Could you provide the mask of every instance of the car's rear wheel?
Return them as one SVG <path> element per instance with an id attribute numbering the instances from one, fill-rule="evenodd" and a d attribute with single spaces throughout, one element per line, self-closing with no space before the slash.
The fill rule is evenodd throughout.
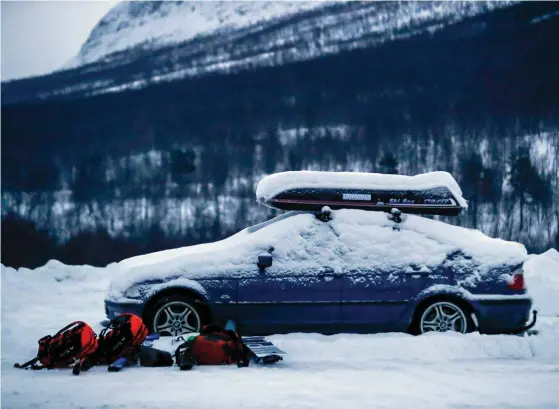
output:
<path id="1" fill-rule="evenodd" d="M 440 300 L 428 304 L 418 313 L 417 333 L 422 334 L 429 332 L 443 332 L 452 331 L 465 334 L 472 331 L 474 326 L 473 322 L 466 309 L 458 303 L 446 300 Z"/>
<path id="2" fill-rule="evenodd" d="M 196 300 L 183 295 L 170 295 L 157 300 L 149 310 L 146 315 L 146 322 L 151 332 L 157 332 L 164 336 L 176 336 L 188 333 L 199 332 L 202 325 L 202 311 L 196 307 Z"/>

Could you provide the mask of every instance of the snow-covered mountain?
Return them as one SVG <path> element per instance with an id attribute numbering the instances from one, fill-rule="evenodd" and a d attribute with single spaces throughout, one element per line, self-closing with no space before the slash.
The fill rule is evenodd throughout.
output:
<path id="1" fill-rule="evenodd" d="M 316 0 L 311 2 L 291 2 L 257 1 L 253 2 L 231 1 L 174 1 L 124 2 L 117 5 L 102 18 L 93 30 L 78 54 L 65 67 L 70 68 L 97 61 L 107 55 L 139 45 L 161 46 L 186 41 L 198 35 L 218 30 L 224 30 L 244 27 L 260 22 L 322 6 L 326 2 Z"/>
<path id="2" fill-rule="evenodd" d="M 64 69 L 51 75 L 3 84 L 2 97 L 4 104 L 40 99 L 77 97 L 146 87 L 153 84 L 213 73 L 229 73 L 308 60 L 349 50 L 369 47 L 427 32 L 431 33 L 467 18 L 508 6 L 512 2 L 472 2 L 468 1 L 410 2 L 223 2 L 128 2 L 117 5 L 96 26 L 79 53 Z"/>

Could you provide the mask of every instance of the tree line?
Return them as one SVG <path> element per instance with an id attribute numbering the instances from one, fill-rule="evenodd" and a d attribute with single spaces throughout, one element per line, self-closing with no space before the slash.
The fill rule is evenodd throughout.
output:
<path id="1" fill-rule="evenodd" d="M 467 135 L 460 142 L 447 133 L 435 145 L 433 133 L 417 139 L 404 136 L 380 143 L 376 149 L 360 142 L 364 129 L 355 126 L 337 133 L 327 128 L 281 130 L 255 135 L 251 145 L 240 144 L 211 149 L 200 146 L 179 148 L 114 158 L 95 155 L 80 166 L 67 169 L 52 167 L 44 168 L 32 175 L 21 172 L 22 183 L 27 183 L 25 192 L 5 189 L 2 196 L 2 263 L 9 265 L 34 267 L 54 258 L 70 264 L 104 265 L 131 256 L 169 248 L 218 240 L 278 213 L 255 203 L 254 188 L 262 176 L 278 171 L 308 169 L 319 170 L 347 170 L 411 175 L 432 170 L 448 170 L 457 179 L 469 204 L 468 212 L 458 217 L 441 218 L 447 222 L 479 229 L 492 236 L 523 242 L 530 251 L 542 251 L 559 244 L 557 189 L 559 184 L 556 158 L 550 161 L 547 154 L 539 156 L 530 145 L 531 138 L 521 138 L 514 145 L 511 139 L 489 138 L 485 135 Z M 546 146 L 550 154 L 558 150 L 559 132 L 542 132 L 538 143 Z"/>

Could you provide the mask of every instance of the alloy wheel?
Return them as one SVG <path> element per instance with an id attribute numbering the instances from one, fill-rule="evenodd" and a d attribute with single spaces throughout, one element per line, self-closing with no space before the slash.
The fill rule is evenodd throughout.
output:
<path id="1" fill-rule="evenodd" d="M 432 332 L 442 332 L 453 331 L 461 333 L 466 333 L 468 328 L 466 317 L 461 308 L 450 302 L 436 302 L 428 307 L 422 314 L 420 322 L 420 329 L 421 333 Z"/>
<path id="2" fill-rule="evenodd" d="M 193 307 L 186 303 L 181 301 L 172 301 L 162 306 L 155 315 L 153 325 L 154 331 L 164 335 L 178 336 L 186 333 L 199 332 L 200 328 L 200 318 L 197 312 Z"/>

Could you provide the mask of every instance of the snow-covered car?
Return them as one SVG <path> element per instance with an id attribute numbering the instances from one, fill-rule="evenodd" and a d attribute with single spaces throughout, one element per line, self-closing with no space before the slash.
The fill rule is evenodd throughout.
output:
<path id="1" fill-rule="evenodd" d="M 480 232 L 411 214 L 388 218 L 386 213 L 350 208 L 334 209 L 290 211 L 266 222 L 248 228 L 222 241 L 159 252 L 124 260 L 110 286 L 105 303 L 107 317 L 112 318 L 120 313 L 129 312 L 142 316 L 150 330 L 168 336 L 197 331 L 206 322 L 224 323 L 228 319 L 235 320 L 241 333 L 248 335 L 294 332 L 383 332 L 392 331 L 418 333 L 450 330 L 464 333 L 476 330 L 485 333 L 505 333 L 518 331 L 526 326 L 532 302 L 525 289 L 522 266 L 528 255 L 523 245 L 489 237 Z M 458 186 L 451 183 L 451 205 L 463 202 Z M 262 190 L 270 191 L 275 183 L 268 183 L 263 189 L 260 185 L 256 195 L 262 200 Z M 349 200 L 364 201 L 363 193 L 353 193 Z M 337 204 L 329 197 L 330 204 Z"/>

